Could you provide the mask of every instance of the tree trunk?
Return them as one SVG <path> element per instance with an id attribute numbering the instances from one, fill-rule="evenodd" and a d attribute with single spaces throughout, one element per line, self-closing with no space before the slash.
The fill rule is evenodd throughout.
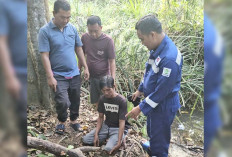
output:
<path id="1" fill-rule="evenodd" d="M 45 7 L 46 13 L 46 19 L 48 23 L 50 21 L 50 17 L 49 10 L 48 0 L 44 0 Z"/>
<path id="2" fill-rule="evenodd" d="M 38 50 L 38 37 L 39 29 L 46 24 L 49 19 L 48 7 L 46 7 L 47 0 L 31 0 L 29 1 L 28 2 L 28 53 L 28 105 L 41 105 L 50 109 L 54 112 L 54 104 L 53 95 L 47 83 L 45 71 L 43 67 L 40 54 Z"/>

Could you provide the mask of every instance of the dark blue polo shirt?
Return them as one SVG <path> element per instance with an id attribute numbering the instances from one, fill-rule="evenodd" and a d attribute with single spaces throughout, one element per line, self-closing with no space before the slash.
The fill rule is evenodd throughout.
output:
<path id="1" fill-rule="evenodd" d="M 69 23 L 64 27 L 63 32 L 51 21 L 50 22 L 41 28 L 39 32 L 39 52 L 43 53 L 44 52 L 49 52 L 49 58 L 51 63 L 51 67 L 54 74 L 63 76 L 68 77 L 72 77 L 80 74 L 77 64 L 77 62 L 75 52 L 75 47 L 79 47 L 83 45 L 79 37 L 77 30 L 73 25 Z"/>

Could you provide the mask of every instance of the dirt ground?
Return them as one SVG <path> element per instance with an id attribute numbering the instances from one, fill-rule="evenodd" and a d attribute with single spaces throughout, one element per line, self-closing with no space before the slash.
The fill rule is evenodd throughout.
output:
<path id="1" fill-rule="evenodd" d="M 66 126 L 65 134 L 61 135 L 55 134 L 55 127 L 58 122 L 55 114 L 45 110 L 38 107 L 29 107 L 28 110 L 28 120 L 27 120 L 29 128 L 28 129 L 28 136 L 38 136 L 47 140 L 61 145 L 67 147 L 73 147 L 75 148 L 83 146 L 82 143 L 82 137 L 96 127 L 96 122 L 92 122 L 92 120 L 97 118 L 98 115 L 94 108 L 89 104 L 88 105 L 87 97 L 81 98 L 80 115 L 77 121 L 81 124 L 82 130 L 81 132 L 77 132 L 72 129 L 69 125 L 69 120 L 67 121 Z M 120 149 L 113 157 L 146 157 L 148 156 L 143 150 L 140 144 L 141 139 L 143 139 L 141 132 L 138 132 L 132 128 L 129 132 L 126 138 L 126 150 L 122 146 Z M 172 136 L 169 152 L 169 157 L 188 157 L 192 156 L 203 157 L 203 150 L 197 147 L 184 145 L 177 140 L 182 137 Z M 43 156 L 40 154 L 44 154 L 47 156 L 52 156 L 54 155 L 38 150 L 32 149 L 28 149 L 28 156 L 34 157 L 35 156 Z M 93 152 L 85 153 L 86 157 L 95 157 L 106 156 L 102 151 Z M 178 136 L 182 136 L 181 134 Z"/>

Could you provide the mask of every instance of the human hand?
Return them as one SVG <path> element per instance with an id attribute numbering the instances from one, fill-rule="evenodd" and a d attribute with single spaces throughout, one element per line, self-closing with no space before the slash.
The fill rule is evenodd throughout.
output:
<path id="1" fill-rule="evenodd" d="M 52 76 L 50 77 L 48 77 L 47 80 L 48 84 L 50 87 L 51 88 L 55 91 L 53 92 L 56 92 L 57 83 L 56 79 Z"/>
<path id="2" fill-rule="evenodd" d="M 132 94 L 132 100 L 135 101 L 137 97 L 141 96 L 142 93 L 141 92 L 137 90 L 136 92 Z"/>
<path id="3" fill-rule="evenodd" d="M 113 154 L 115 152 L 121 147 L 121 143 L 118 143 L 109 153 L 109 154 Z"/>
<path id="4" fill-rule="evenodd" d="M 90 75 L 89 72 L 89 71 L 86 67 L 84 71 L 84 76 L 85 80 L 88 80 Z"/>
<path id="5" fill-rule="evenodd" d="M 141 111 L 139 107 L 139 106 L 135 107 L 130 111 L 130 112 L 125 115 L 126 117 L 130 116 L 130 117 L 135 119 L 136 121 L 137 119 L 138 114 L 139 115 Z"/>
<path id="6" fill-rule="evenodd" d="M 13 77 L 10 77 L 6 79 L 6 83 L 5 83 L 7 91 L 11 94 L 10 95 L 17 99 L 20 97 L 21 84 L 17 77 L 15 76 L 11 76 Z"/>
<path id="7" fill-rule="evenodd" d="M 95 135 L 94 140 L 94 145 L 95 147 L 99 146 L 99 139 L 98 135 Z"/>

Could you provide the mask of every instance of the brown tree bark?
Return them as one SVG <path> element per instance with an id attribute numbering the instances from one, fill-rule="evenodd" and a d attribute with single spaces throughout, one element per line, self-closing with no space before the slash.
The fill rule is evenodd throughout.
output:
<path id="1" fill-rule="evenodd" d="M 52 93 L 47 83 L 45 71 L 42 64 L 41 59 L 41 57 L 38 48 L 38 37 L 39 29 L 47 23 L 49 13 L 48 12 L 48 6 L 46 7 L 47 0 L 32 0 L 28 1 L 28 55 L 28 105 L 41 105 L 50 109 L 54 112 L 54 101 L 52 97 Z"/>
<path id="2" fill-rule="evenodd" d="M 50 20 L 49 7 L 48 0 L 44 0 L 45 7 L 46 13 L 45 12 L 46 15 L 46 19 L 48 23 Z"/>
<path id="3" fill-rule="evenodd" d="M 33 137 L 28 137 L 27 141 L 28 147 L 35 148 L 40 150 L 44 150 L 51 153 L 56 155 L 59 156 L 69 155 L 71 157 L 84 157 L 84 155 L 81 150 L 77 148 L 75 149 L 69 149 L 65 147 L 55 143 L 53 143 L 49 141 L 40 139 Z"/>
<path id="4" fill-rule="evenodd" d="M 100 147 L 92 147 L 88 146 L 80 147 L 73 149 L 69 149 L 58 144 L 50 142 L 50 141 L 40 139 L 33 137 L 28 136 L 27 141 L 28 147 L 35 148 L 40 150 L 44 150 L 51 153 L 59 156 L 64 155 L 69 155 L 71 157 L 84 157 L 84 152 L 92 152 L 99 151 L 100 149 Z"/>

